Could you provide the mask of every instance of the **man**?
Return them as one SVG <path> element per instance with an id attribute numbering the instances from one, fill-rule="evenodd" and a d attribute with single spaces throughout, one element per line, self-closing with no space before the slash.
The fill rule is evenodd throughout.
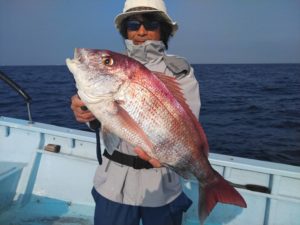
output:
<path id="1" fill-rule="evenodd" d="M 95 214 L 95 225 L 138 225 L 141 219 L 144 225 L 169 225 L 181 225 L 183 212 L 186 211 L 191 204 L 191 200 L 183 193 L 179 176 L 175 173 L 167 168 L 161 166 L 157 160 L 150 157 L 141 149 L 135 148 L 121 139 L 117 148 L 112 156 L 108 157 L 104 157 L 102 165 L 97 168 L 94 180 L 94 186 L 92 193 L 96 203 Z M 165 51 L 168 47 L 169 38 L 174 35 L 179 26 L 171 19 L 167 13 L 165 5 L 162 0 L 126 0 L 123 12 L 115 18 L 116 27 L 124 38 L 127 54 L 142 63 L 150 70 L 164 73 L 170 76 L 175 76 L 183 91 L 188 103 L 194 114 L 198 117 L 200 108 L 200 100 L 198 84 L 193 73 L 193 69 L 184 59 L 174 56 L 166 55 Z M 95 119 L 91 112 L 82 110 L 83 103 L 80 100 L 77 95 L 72 97 L 72 103 L 71 107 L 78 122 L 88 122 Z M 137 154 L 139 158 L 135 157 Z"/>

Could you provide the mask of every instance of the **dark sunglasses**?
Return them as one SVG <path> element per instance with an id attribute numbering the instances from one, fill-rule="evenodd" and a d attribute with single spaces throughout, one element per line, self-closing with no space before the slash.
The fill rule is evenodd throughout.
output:
<path id="1" fill-rule="evenodd" d="M 130 20 L 128 21 L 127 22 L 127 29 L 131 31 L 135 31 L 139 30 L 140 26 L 143 25 L 145 29 L 149 31 L 153 31 L 159 28 L 160 27 L 160 23 L 157 21 L 140 21 L 134 20 Z"/>

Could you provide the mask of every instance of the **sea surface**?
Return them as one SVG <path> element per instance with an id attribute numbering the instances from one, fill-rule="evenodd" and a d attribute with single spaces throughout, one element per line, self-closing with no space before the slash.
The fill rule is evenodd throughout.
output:
<path id="1" fill-rule="evenodd" d="M 300 166 L 300 64 L 203 64 L 194 64 L 195 74 L 200 84 L 202 105 L 201 110 L 200 120 L 206 132 L 210 146 L 210 152 L 226 154 L 230 155 L 283 163 Z M 1 70 L 20 85 L 32 98 L 32 117 L 34 121 L 47 123 L 76 129 L 87 130 L 86 125 L 77 123 L 70 108 L 70 97 L 76 93 L 74 79 L 65 66 L 1 66 Z M 13 117 L 24 119 L 28 119 L 26 105 L 21 97 L 12 90 L 7 84 L 0 80 L 0 116 Z"/>

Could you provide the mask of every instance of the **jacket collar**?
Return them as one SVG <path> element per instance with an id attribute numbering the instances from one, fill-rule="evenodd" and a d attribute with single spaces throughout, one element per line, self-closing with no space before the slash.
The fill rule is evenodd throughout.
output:
<path id="1" fill-rule="evenodd" d="M 127 52 L 127 55 L 137 60 L 143 64 L 145 65 L 148 64 L 156 64 L 160 62 L 165 54 L 165 46 L 162 41 L 146 41 L 142 44 L 138 45 L 133 44 L 132 40 L 125 39 L 125 44 Z"/>

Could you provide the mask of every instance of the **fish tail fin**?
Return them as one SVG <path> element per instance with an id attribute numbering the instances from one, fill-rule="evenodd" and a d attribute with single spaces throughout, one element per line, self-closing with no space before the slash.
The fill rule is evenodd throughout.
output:
<path id="1" fill-rule="evenodd" d="M 201 187 L 199 184 L 199 200 L 198 211 L 201 224 L 203 225 L 205 220 L 212 210 L 217 203 L 218 202 L 236 205 L 244 208 L 248 207 L 245 201 L 238 191 L 234 188 L 220 175 L 216 172 L 216 176 L 217 181 L 212 184 L 208 184 L 208 185 Z"/>

